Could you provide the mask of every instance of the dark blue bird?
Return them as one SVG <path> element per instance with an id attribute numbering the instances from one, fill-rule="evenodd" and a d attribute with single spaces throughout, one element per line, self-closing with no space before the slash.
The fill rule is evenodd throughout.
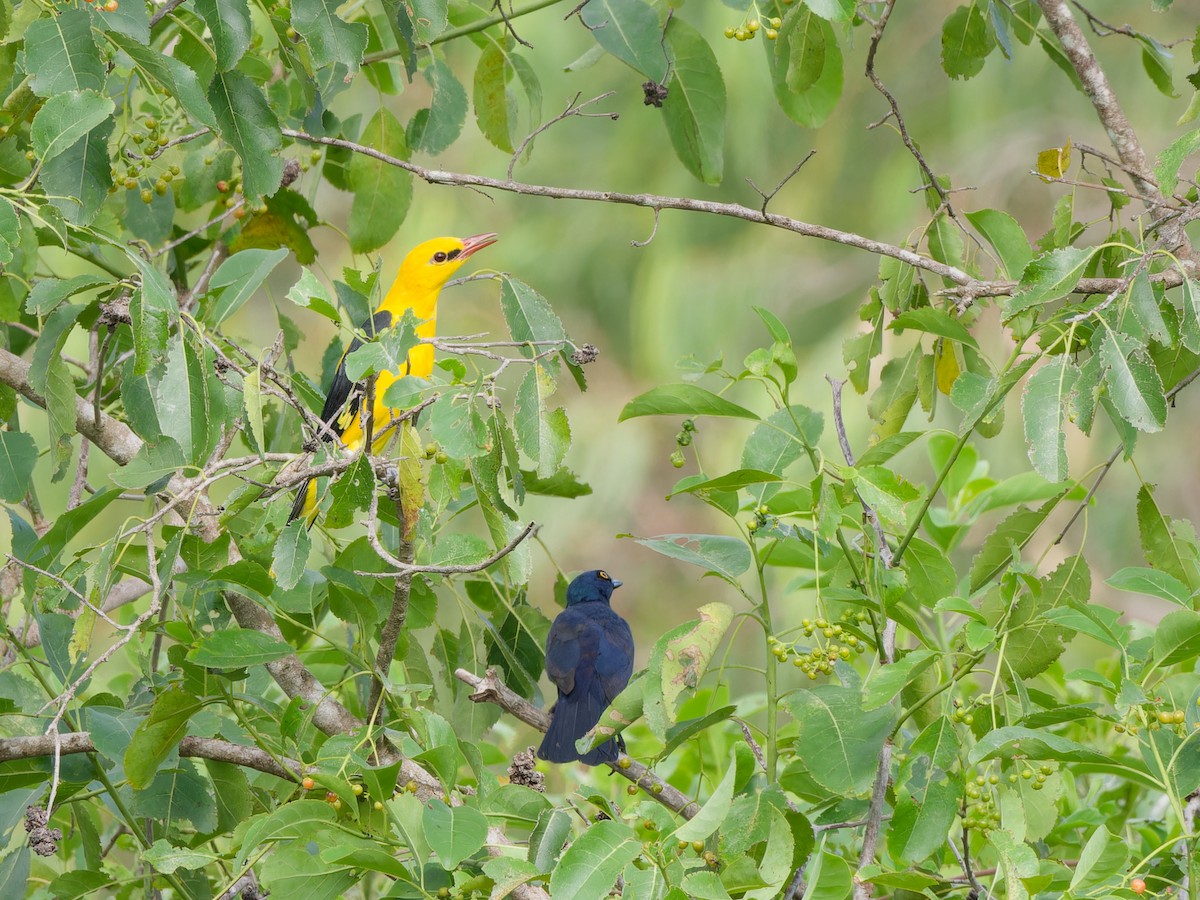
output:
<path id="1" fill-rule="evenodd" d="M 538 757 L 554 762 L 580 761 L 590 766 L 618 760 L 618 739 L 607 741 L 581 756 L 574 746 L 599 720 L 610 703 L 626 686 L 632 673 L 634 648 L 629 624 L 609 606 L 613 590 L 623 584 L 602 570 L 591 570 L 576 577 L 567 589 L 567 607 L 557 616 L 548 634 L 546 671 L 558 690 L 558 701 L 551 711 L 551 723 L 538 751 Z"/>

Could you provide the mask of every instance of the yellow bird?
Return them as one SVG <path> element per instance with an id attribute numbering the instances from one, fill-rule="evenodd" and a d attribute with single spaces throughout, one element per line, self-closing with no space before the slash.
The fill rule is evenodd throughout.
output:
<path id="1" fill-rule="evenodd" d="M 369 322 L 363 323 L 360 329 L 368 335 L 379 334 L 400 320 L 410 308 L 421 323 L 416 328 L 417 337 L 430 338 L 436 334 L 437 304 L 442 287 L 473 254 L 497 241 L 496 233 L 484 233 L 464 238 L 440 237 L 421 243 L 406 256 L 391 287 Z M 325 400 L 320 419 L 330 427 L 321 431 L 321 439 L 332 442 L 335 433 L 349 451 L 359 451 L 364 439 L 360 409 L 366 382 L 352 383 L 346 375 L 345 358 L 363 344 L 356 336 L 342 356 Z M 395 381 L 407 375 L 428 378 L 433 371 L 434 347 L 423 343 L 410 350 L 405 363 L 396 370 L 378 372 L 374 389 L 373 430 L 378 437 L 373 440 L 372 452 L 379 452 L 395 432 L 386 425 L 403 410 L 394 410 L 382 401 L 387 389 Z M 312 524 L 317 510 L 317 481 L 311 477 L 301 486 L 291 510 L 288 522 L 303 516 Z"/>

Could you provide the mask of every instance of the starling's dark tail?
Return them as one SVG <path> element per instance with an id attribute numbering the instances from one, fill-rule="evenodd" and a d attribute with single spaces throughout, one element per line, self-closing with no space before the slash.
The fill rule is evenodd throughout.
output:
<path id="1" fill-rule="evenodd" d="M 602 687 L 596 679 L 586 687 L 577 683 L 575 691 L 568 695 L 561 695 L 552 713 L 551 723 L 538 751 L 538 757 L 549 761 L 563 763 L 578 760 L 588 765 L 597 765 L 607 762 L 615 762 L 618 756 L 617 748 L 614 740 L 609 740 L 580 757 L 575 745 L 576 741 L 587 733 L 599 720 L 608 705 Z"/>

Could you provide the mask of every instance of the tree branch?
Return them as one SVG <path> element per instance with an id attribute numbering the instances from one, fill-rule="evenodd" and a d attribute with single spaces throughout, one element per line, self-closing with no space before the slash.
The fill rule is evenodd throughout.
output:
<path id="1" fill-rule="evenodd" d="M 306 769 L 300 762 L 284 758 L 282 767 L 276 759 L 261 749 L 212 738 L 185 736 L 179 744 L 179 755 L 186 757 L 201 758 L 230 763 L 276 776 L 294 782 L 299 782 Z M 55 752 L 55 734 L 0 738 L 0 762 L 49 756 Z M 59 751 L 63 755 L 98 752 L 88 732 L 72 732 L 58 735 Z"/>
<path id="2" fill-rule="evenodd" d="M 469 698 L 475 703 L 492 703 L 544 734 L 551 721 L 549 715 L 509 688 L 502 682 L 494 669 L 489 668 L 483 678 L 463 668 L 455 670 L 455 677 L 476 690 Z M 652 770 L 622 752 L 616 763 L 607 764 L 612 771 L 642 788 L 651 799 L 687 819 L 694 817 L 700 808 L 699 804 L 657 776 Z"/>
<path id="3" fill-rule="evenodd" d="M 963 271 L 911 250 L 858 235 L 737 204 L 643 193 L 639 194 L 548 186 L 431 169 L 344 139 L 323 137 L 284 127 L 282 134 L 293 139 L 346 149 L 406 170 L 430 184 L 466 186 L 547 198 L 610 203 L 648 208 L 655 211 L 678 210 L 724 216 L 766 225 L 895 259 L 953 282 L 957 286 L 940 292 L 974 298 L 1012 295 L 1017 286 L 1017 281 L 975 279 Z M 1082 278 L 1073 293 L 1084 294 L 1108 293 L 1121 283 L 1120 278 Z M 1168 289 L 1183 283 L 1179 272 L 1167 271 L 1151 278 Z"/>
<path id="4" fill-rule="evenodd" d="M 1093 53 L 1083 32 L 1065 0 L 1037 0 L 1047 23 L 1053 32 L 1079 79 L 1123 165 L 1132 178 L 1139 193 L 1148 198 L 1147 206 L 1153 213 L 1168 212 L 1167 203 L 1155 178 L 1139 139 L 1120 105 L 1104 71 Z M 1181 226 L 1174 222 L 1163 229 L 1166 248 L 1194 263 L 1195 253 Z"/>

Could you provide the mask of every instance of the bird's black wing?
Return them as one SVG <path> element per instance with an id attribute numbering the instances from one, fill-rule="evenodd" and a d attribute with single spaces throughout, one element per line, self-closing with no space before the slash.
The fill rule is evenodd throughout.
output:
<path id="1" fill-rule="evenodd" d="M 604 622 L 600 637 L 595 667 L 596 675 L 603 686 L 606 699 L 609 703 L 627 686 L 633 670 L 634 654 L 633 638 L 628 623 L 616 613 L 611 613 L 612 619 Z"/>
<path id="2" fill-rule="evenodd" d="M 583 657 L 584 643 L 592 643 L 588 640 L 592 624 L 587 617 L 579 614 L 577 610 L 571 609 L 562 611 L 554 621 L 547 637 L 546 658 L 546 673 L 562 694 L 570 694 L 574 689 L 577 670 Z"/>
<path id="3" fill-rule="evenodd" d="M 348 355 L 362 346 L 363 341 L 356 336 L 342 355 L 326 396 L 320 419 L 331 428 L 322 430 L 321 439 L 332 442 L 335 434 L 340 435 L 359 413 L 363 392 L 363 384 L 350 381 L 346 373 L 345 362 Z M 385 310 L 379 310 L 372 317 L 370 321 L 362 325 L 361 330 L 372 336 L 392 326 L 392 314 Z"/>

